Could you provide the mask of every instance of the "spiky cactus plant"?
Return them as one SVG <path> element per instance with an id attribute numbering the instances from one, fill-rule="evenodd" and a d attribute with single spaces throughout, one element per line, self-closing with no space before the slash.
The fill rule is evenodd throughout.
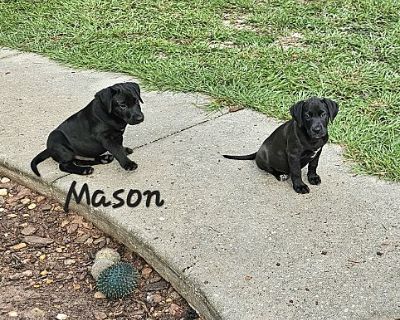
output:
<path id="1" fill-rule="evenodd" d="M 133 292 L 137 285 L 138 275 L 137 271 L 131 264 L 123 262 L 119 262 L 115 264 L 102 271 L 98 277 L 97 282 L 97 289 L 105 295 L 109 299 L 117 299 L 122 298 L 127 295 Z"/>

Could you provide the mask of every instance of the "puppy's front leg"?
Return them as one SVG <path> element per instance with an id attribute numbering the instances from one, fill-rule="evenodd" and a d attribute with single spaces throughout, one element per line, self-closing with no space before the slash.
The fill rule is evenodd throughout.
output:
<path id="1" fill-rule="evenodd" d="M 309 162 L 308 167 L 308 174 L 307 172 L 308 181 L 313 185 L 317 185 L 321 183 L 321 179 L 319 175 L 316 172 L 316 171 L 321 153 L 322 149 L 323 148 L 321 148 L 313 159 Z"/>
<path id="2" fill-rule="evenodd" d="M 302 180 L 301 176 L 301 172 L 300 155 L 294 154 L 289 154 L 288 159 L 289 166 L 290 170 L 290 174 L 293 185 L 293 189 L 298 193 L 305 194 L 305 193 L 309 193 L 309 188 Z"/>
<path id="3" fill-rule="evenodd" d="M 134 162 L 132 161 L 127 157 L 127 153 L 124 147 L 121 145 L 113 143 L 112 141 L 107 140 L 102 142 L 105 149 L 111 153 L 117 160 L 120 164 L 123 169 L 131 171 L 134 170 L 139 166 Z"/>

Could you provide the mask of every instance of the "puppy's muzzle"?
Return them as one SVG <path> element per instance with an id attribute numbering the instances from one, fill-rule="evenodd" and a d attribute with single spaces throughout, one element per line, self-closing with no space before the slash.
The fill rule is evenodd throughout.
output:
<path id="1" fill-rule="evenodd" d="M 310 137 L 317 139 L 324 137 L 326 134 L 327 133 L 325 128 L 321 125 L 315 125 L 317 126 L 313 126 L 309 132 Z"/>
<path id="2" fill-rule="evenodd" d="M 139 115 L 135 115 L 130 118 L 128 122 L 131 126 L 132 125 L 138 124 L 144 121 L 144 115 L 142 114 L 137 114 Z"/>

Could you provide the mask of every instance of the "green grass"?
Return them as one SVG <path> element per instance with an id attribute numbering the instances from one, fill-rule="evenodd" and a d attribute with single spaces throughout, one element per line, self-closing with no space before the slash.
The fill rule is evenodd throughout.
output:
<path id="1" fill-rule="evenodd" d="M 288 108 L 297 100 L 314 95 L 330 97 L 340 103 L 340 112 L 331 129 L 331 140 L 345 146 L 347 156 L 356 161 L 358 171 L 374 174 L 400 182 L 400 25 L 399 20 L 400 4 L 399 0 L 264 0 L 176 0 L 117 0 L 92 0 L 0 1 L 0 45 L 41 53 L 72 66 L 124 72 L 140 77 L 148 88 L 203 92 L 212 96 L 221 104 L 234 104 L 253 108 L 268 115 L 283 119 L 288 118 Z"/>

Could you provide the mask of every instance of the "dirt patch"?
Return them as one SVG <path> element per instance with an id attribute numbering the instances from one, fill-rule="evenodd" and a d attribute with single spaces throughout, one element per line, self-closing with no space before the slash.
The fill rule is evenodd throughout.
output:
<path id="1" fill-rule="evenodd" d="M 229 48 L 230 49 L 237 48 L 239 47 L 232 42 L 228 41 L 221 42 L 219 41 L 212 41 L 207 45 L 211 48 L 216 49 L 225 49 Z"/>
<path id="2" fill-rule="evenodd" d="M 315 0 L 297 0 L 298 3 L 307 5 L 308 4 L 315 2 L 317 1 Z"/>
<path id="3" fill-rule="evenodd" d="M 0 319 L 142 319 L 150 320 L 201 319 L 196 313 L 168 282 L 161 278 L 159 274 L 141 258 L 121 244 L 112 239 L 74 212 L 65 213 L 58 202 L 40 195 L 2 176 L 0 186 Z M 129 262 L 139 270 L 141 276 L 138 287 L 132 295 L 123 299 L 112 301 L 105 299 L 103 295 L 96 291 L 95 282 L 90 273 L 90 269 L 96 252 L 105 246 L 116 249 L 122 257 L 122 261 Z"/>
<path id="4" fill-rule="evenodd" d="M 305 47 L 303 40 L 304 38 L 302 34 L 295 32 L 292 33 L 286 36 L 279 37 L 274 43 L 274 44 L 279 46 L 283 48 L 282 49 L 286 50 L 292 48 L 301 48 Z"/>
<path id="5" fill-rule="evenodd" d="M 244 14 L 240 15 L 238 15 L 235 13 L 225 12 L 227 13 L 224 13 L 222 18 L 222 22 L 224 26 L 238 30 L 242 30 L 257 31 L 257 28 L 248 21 L 248 17 Z"/>

